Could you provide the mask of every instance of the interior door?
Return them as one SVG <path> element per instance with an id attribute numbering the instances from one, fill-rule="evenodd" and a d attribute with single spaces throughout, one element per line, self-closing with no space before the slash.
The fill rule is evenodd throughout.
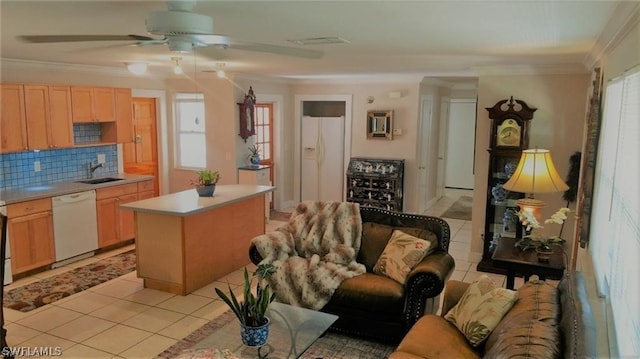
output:
<path id="1" fill-rule="evenodd" d="M 135 139 L 133 143 L 127 143 L 123 144 L 124 171 L 127 173 L 150 175 L 154 175 L 154 189 L 156 197 L 159 192 L 158 167 L 157 154 L 157 135 L 156 98 L 133 98 L 132 102 L 133 110 L 133 119 Z"/>
<path id="2" fill-rule="evenodd" d="M 447 158 L 445 166 L 445 186 L 450 188 L 473 189 L 474 179 L 473 166 L 475 143 L 476 99 L 463 99 L 457 100 L 455 99 L 451 101 L 449 112 L 449 118 L 447 148 Z"/>
<path id="3" fill-rule="evenodd" d="M 316 117 L 304 116 L 302 120 L 301 137 L 301 200 L 342 201 L 343 186 L 345 174 L 343 173 L 344 149 L 344 117 Z"/>
<path id="4" fill-rule="evenodd" d="M 439 134 L 437 167 L 436 186 L 436 198 L 440 198 L 444 196 L 445 182 L 445 167 L 446 149 L 448 138 L 447 139 L 450 99 L 447 97 L 442 97 L 440 105 Z"/>

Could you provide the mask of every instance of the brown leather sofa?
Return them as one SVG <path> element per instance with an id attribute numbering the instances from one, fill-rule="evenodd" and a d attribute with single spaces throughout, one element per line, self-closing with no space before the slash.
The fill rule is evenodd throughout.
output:
<path id="1" fill-rule="evenodd" d="M 470 347 L 464 336 L 456 327 L 441 316 L 430 314 L 420 319 L 404 338 L 390 359 L 445 358 L 565 358 L 597 358 L 595 323 L 587 300 L 582 274 L 578 272 L 566 272 L 557 288 L 542 281 L 531 281 L 518 289 L 518 300 L 502 319 L 487 339 L 484 344 L 477 348 Z M 458 301 L 470 284 L 452 280 L 447 283 L 442 311 L 445 315 Z"/>
<path id="2" fill-rule="evenodd" d="M 397 344 L 418 319 L 426 313 L 436 313 L 439 305 L 439 296 L 454 268 L 454 259 L 448 252 L 450 237 L 450 227 L 443 219 L 435 217 L 396 212 L 370 207 L 360 207 L 360 213 L 363 224 L 361 247 L 357 257 L 357 262 L 365 264 L 367 273 L 343 281 L 334 293 L 331 299 L 321 310 L 328 313 L 337 314 L 339 318 L 331 328 L 335 331 Z M 436 250 L 423 259 L 409 274 L 404 286 L 389 278 L 373 273 L 373 267 L 383 251 L 394 229 L 401 229 L 407 233 L 420 238 L 425 238 L 429 232 L 436 234 L 438 244 Z M 249 253 L 252 262 L 257 265 L 262 259 L 255 247 L 251 246 Z"/>

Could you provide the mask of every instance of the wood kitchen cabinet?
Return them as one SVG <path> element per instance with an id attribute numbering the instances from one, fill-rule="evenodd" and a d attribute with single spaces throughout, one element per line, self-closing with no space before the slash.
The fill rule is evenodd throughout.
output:
<path id="1" fill-rule="evenodd" d="M 53 225 L 53 218 L 51 208 L 51 198 L 34 200 L 7 205 L 8 225 L 8 230 L 10 243 L 12 272 L 14 275 L 30 270 L 52 264 L 55 259 L 55 251 Z"/>
<path id="2" fill-rule="evenodd" d="M 72 106 L 72 117 L 74 123 L 111 122 L 115 122 L 116 118 L 115 101 L 115 92 L 113 88 L 101 87 L 85 87 L 71 86 Z"/>
<path id="3" fill-rule="evenodd" d="M 26 122 L 27 126 L 28 147 L 30 150 L 72 147 L 74 145 L 73 130 L 71 119 L 71 105 L 70 88 L 63 86 L 29 85 L 24 85 Z"/>
<path id="4" fill-rule="evenodd" d="M 132 107 L 132 93 L 131 89 L 125 88 L 115 88 L 115 95 L 116 116 L 117 136 L 117 143 L 130 143 L 134 142 L 133 110 Z"/>
<path id="5" fill-rule="evenodd" d="M 138 200 L 141 200 L 151 198 L 157 196 L 156 189 L 155 190 L 154 180 L 150 180 L 146 181 L 143 181 L 138 183 Z"/>
<path id="6" fill-rule="evenodd" d="M 120 210 L 120 205 L 126 203 L 138 200 L 138 183 L 122 185 L 96 189 L 96 199 L 98 223 L 98 237 L 99 247 L 102 248 L 112 245 L 134 238 L 135 234 L 134 215 L 132 211 L 124 210 Z"/>
<path id="7" fill-rule="evenodd" d="M 0 96 L 1 100 L 0 135 L 0 153 L 6 153 L 11 152 L 24 151 L 28 149 L 27 136 L 24 95 L 24 89 L 22 85 L 16 84 L 2 84 Z"/>

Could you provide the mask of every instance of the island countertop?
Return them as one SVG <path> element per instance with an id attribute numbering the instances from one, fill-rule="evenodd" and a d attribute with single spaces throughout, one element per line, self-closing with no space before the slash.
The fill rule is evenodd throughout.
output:
<path id="1" fill-rule="evenodd" d="M 186 216 L 216 208 L 248 198 L 260 195 L 263 195 L 276 189 L 274 186 L 244 185 L 236 185 L 216 185 L 215 193 L 213 197 L 200 197 L 195 189 L 192 189 L 120 205 L 121 208 L 142 212 L 179 216 Z"/>

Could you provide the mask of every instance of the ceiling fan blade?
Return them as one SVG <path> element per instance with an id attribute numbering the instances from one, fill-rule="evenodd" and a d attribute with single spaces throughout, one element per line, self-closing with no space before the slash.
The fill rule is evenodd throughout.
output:
<path id="1" fill-rule="evenodd" d="M 318 59 L 323 56 L 323 52 L 318 50 L 305 49 L 290 47 L 275 45 L 256 43 L 237 41 L 230 41 L 229 48 L 242 50 L 271 53 L 281 55 L 282 55 L 314 59 Z"/>
<path id="2" fill-rule="evenodd" d="M 49 43 L 72 42 L 101 41 L 142 41 L 159 40 L 147 36 L 135 35 L 25 35 L 17 37 L 23 41 L 34 43 Z"/>

